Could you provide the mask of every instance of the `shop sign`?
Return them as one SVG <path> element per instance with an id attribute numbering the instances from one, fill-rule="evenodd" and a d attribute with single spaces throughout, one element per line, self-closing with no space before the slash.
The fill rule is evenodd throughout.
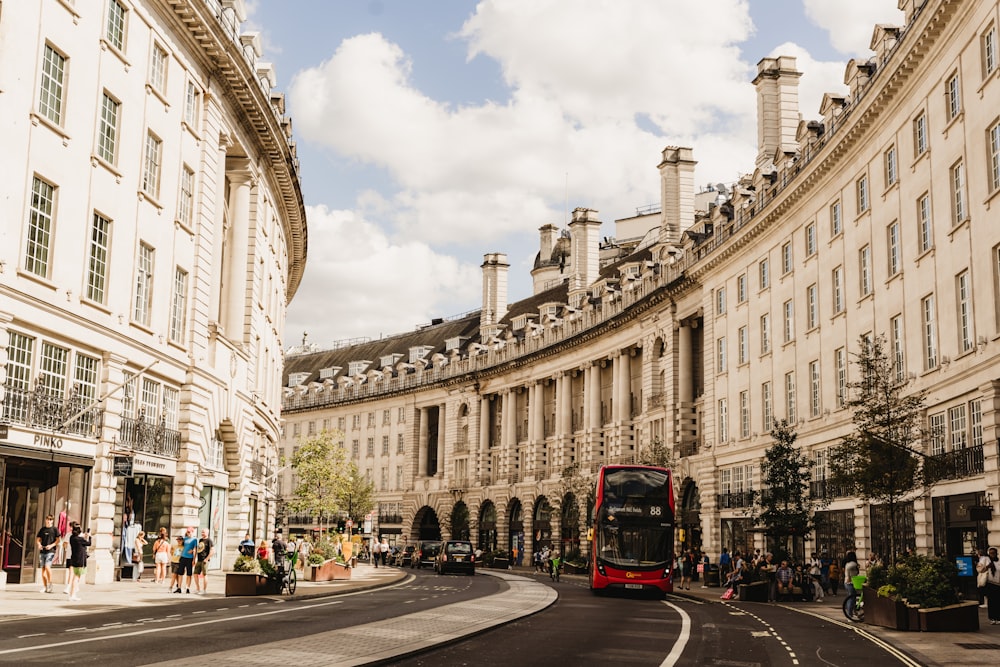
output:
<path id="1" fill-rule="evenodd" d="M 46 452 L 54 452 L 95 458 L 97 447 L 95 442 L 80 440 L 66 434 L 58 433 L 45 433 L 18 428 L 11 428 L 7 423 L 0 426 L 8 432 L 6 434 L 0 431 L 0 439 L 4 440 L 13 445 Z"/>
<path id="2" fill-rule="evenodd" d="M 113 474 L 117 477 L 124 477 L 129 478 L 133 477 L 133 458 L 128 456 L 115 456 L 113 459 Z"/>
<path id="3" fill-rule="evenodd" d="M 0 439 L 5 440 L 8 438 L 9 428 L 7 424 L 0 424 Z"/>
<path id="4" fill-rule="evenodd" d="M 136 454 L 134 457 L 134 473 L 152 474 L 167 477 L 172 477 L 176 475 L 176 461 L 172 460 L 144 454 Z"/>

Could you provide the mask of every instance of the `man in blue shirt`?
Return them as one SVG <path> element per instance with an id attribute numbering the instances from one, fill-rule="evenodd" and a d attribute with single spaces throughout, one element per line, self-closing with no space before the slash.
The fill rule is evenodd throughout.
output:
<path id="1" fill-rule="evenodd" d="M 190 594 L 190 588 L 193 571 L 193 563 L 198 546 L 198 541 L 194 534 L 194 528 L 188 527 L 185 532 L 185 536 L 183 542 L 183 547 L 180 560 L 178 564 L 179 569 L 178 586 L 173 593 L 181 593 L 180 583 L 182 578 L 186 573 L 186 593 Z"/>

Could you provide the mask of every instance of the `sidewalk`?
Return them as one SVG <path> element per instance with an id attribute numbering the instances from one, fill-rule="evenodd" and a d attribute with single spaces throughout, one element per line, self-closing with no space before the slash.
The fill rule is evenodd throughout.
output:
<path id="1" fill-rule="evenodd" d="M 200 600 L 225 598 L 225 573 L 220 571 L 208 574 L 207 594 L 179 594 L 171 593 L 165 585 L 153 584 L 152 579 L 135 582 L 128 580 L 97 585 L 84 585 L 79 592 L 80 602 L 71 602 L 63 591 L 64 584 L 54 584 L 54 594 L 40 593 L 41 583 L 7 585 L 5 590 L 0 590 L 0 623 L 38 616 L 70 616 L 135 607 L 168 605 Z M 354 569 L 350 580 L 317 583 L 299 580 L 294 598 L 302 599 L 346 592 L 354 592 L 393 584 L 408 576 L 404 569 L 393 567 L 376 568 L 361 562 Z M 229 598 L 235 600 L 244 600 L 253 598 Z"/>
<path id="2" fill-rule="evenodd" d="M 798 612 L 811 615 L 852 628 L 859 633 L 871 636 L 899 650 L 914 660 L 915 664 L 925 665 L 929 667 L 961 665 L 979 666 L 1000 664 L 1000 626 L 990 626 L 985 608 L 980 608 L 980 628 L 978 632 L 955 633 L 927 633 L 912 631 L 899 631 L 868 624 L 849 622 L 841 611 L 844 598 L 843 592 L 836 596 L 826 596 L 823 602 L 792 602 L 770 603 L 738 602 L 738 600 L 722 601 L 721 596 L 724 589 L 717 587 L 702 588 L 700 582 L 694 582 L 690 590 L 675 590 L 675 595 L 713 603 L 724 603 L 733 607 L 751 609 L 769 605 L 778 606 Z"/>

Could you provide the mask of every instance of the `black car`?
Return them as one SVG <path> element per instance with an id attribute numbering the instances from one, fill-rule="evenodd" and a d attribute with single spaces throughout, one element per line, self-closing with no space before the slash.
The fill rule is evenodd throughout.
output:
<path id="1" fill-rule="evenodd" d="M 435 571 L 439 574 L 445 574 L 449 572 L 455 572 L 464 573 L 471 576 L 475 574 L 475 555 L 473 546 L 471 542 L 462 540 L 447 540 L 444 544 L 437 557 L 437 561 L 435 565 Z"/>
<path id="2" fill-rule="evenodd" d="M 441 549 L 442 541 L 422 541 L 418 544 L 411 562 L 411 567 L 421 568 L 425 566 L 434 567 L 437 556 Z"/>

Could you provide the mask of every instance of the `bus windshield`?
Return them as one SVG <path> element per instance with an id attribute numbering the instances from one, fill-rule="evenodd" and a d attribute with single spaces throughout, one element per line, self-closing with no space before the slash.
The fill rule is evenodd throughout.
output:
<path id="1" fill-rule="evenodd" d="M 669 473 L 653 469 L 633 469 L 606 470 L 601 496 L 601 504 L 597 512 L 597 529 L 595 533 L 595 555 L 606 563 L 623 567 L 661 567 L 670 560 L 673 532 L 673 511 L 670 500 L 672 496 Z"/>

